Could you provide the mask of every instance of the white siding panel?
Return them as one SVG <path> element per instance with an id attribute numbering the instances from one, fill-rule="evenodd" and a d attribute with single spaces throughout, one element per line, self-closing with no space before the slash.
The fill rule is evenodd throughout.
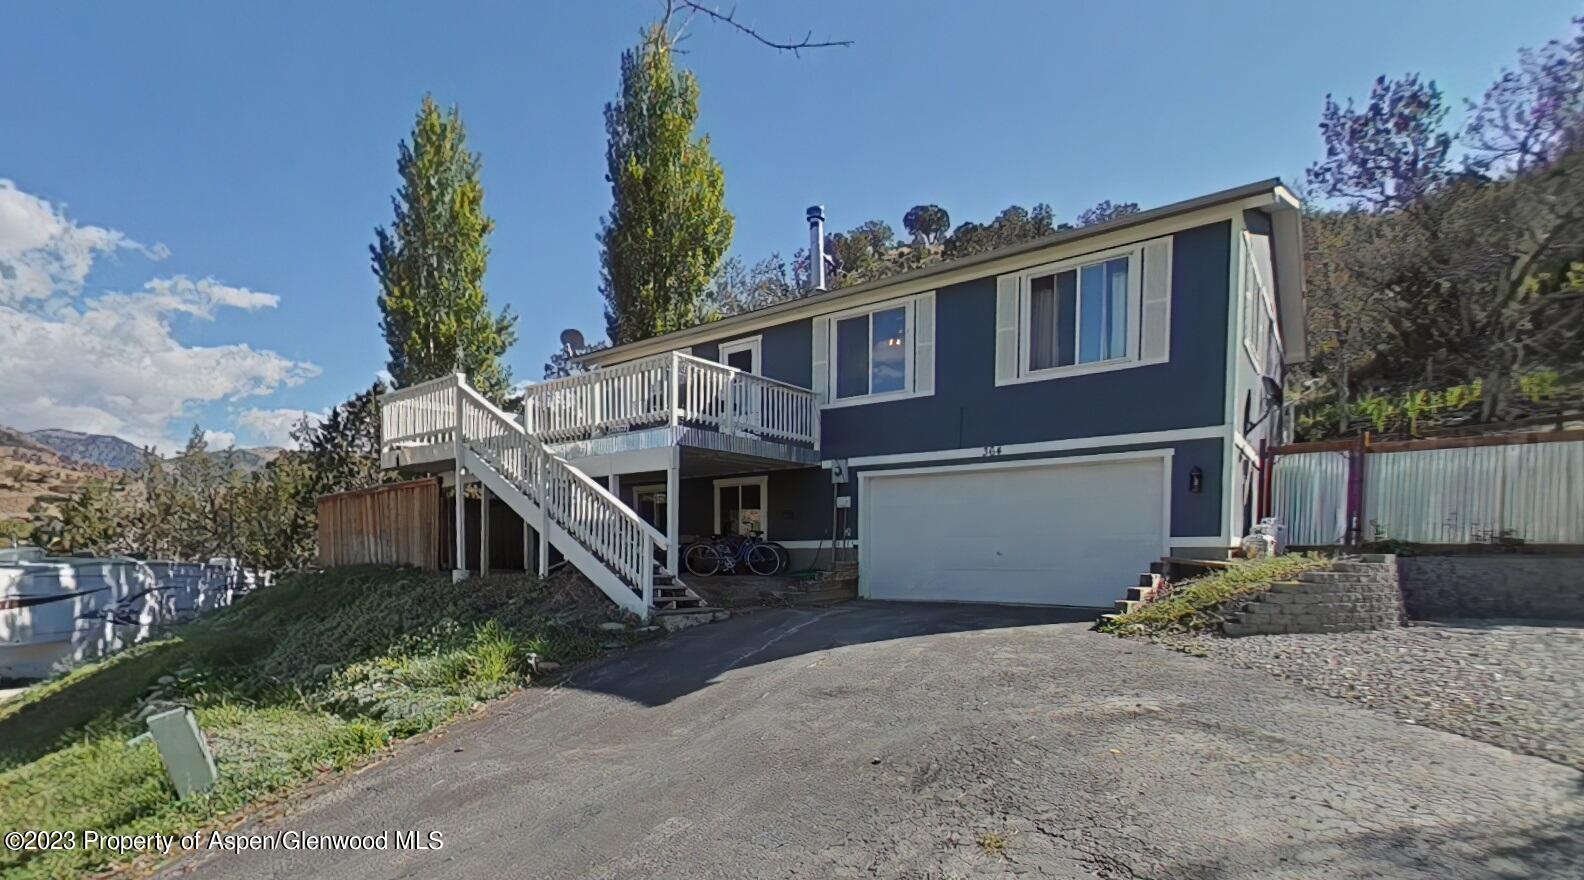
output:
<path id="1" fill-rule="evenodd" d="M 1016 273 L 997 277 L 995 360 L 995 383 L 999 385 L 1016 381 L 1019 374 L 1019 278 Z"/>

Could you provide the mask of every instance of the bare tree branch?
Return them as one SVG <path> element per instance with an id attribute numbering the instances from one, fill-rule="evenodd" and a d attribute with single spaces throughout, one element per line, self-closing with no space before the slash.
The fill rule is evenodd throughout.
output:
<path id="1" fill-rule="evenodd" d="M 790 52 L 801 58 L 801 51 L 807 49 L 852 46 L 851 40 L 831 40 L 815 41 L 810 30 L 802 39 L 795 42 L 786 42 L 770 39 L 754 27 L 736 20 L 736 6 L 725 12 L 695 0 L 665 0 L 665 10 L 660 23 L 662 27 L 667 27 L 673 15 L 680 10 L 688 11 L 688 15 L 680 30 L 684 30 L 695 16 L 702 16 L 730 27 L 764 45 L 778 51 Z"/>

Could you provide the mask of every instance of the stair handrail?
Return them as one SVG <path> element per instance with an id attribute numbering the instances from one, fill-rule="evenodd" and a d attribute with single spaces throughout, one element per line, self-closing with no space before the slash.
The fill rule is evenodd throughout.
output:
<path id="1" fill-rule="evenodd" d="M 489 462 L 522 491 L 549 513 L 552 518 L 578 542 L 630 582 L 644 597 L 645 602 L 652 605 L 656 546 L 666 546 L 667 538 L 602 485 L 552 451 L 514 419 L 459 378 L 459 387 L 464 402 L 480 408 L 532 457 L 522 463 L 526 471 L 519 479 L 501 469 L 507 466 L 504 461 Z M 630 530 L 641 539 L 636 558 L 613 541 L 598 541 L 587 520 L 579 520 L 578 506 L 585 512 L 594 510 L 619 522 L 617 531 Z M 570 489 L 564 502 L 552 486 L 552 480 L 562 480 Z M 472 448 L 473 438 L 467 437 L 465 414 L 463 424 L 458 426 L 463 442 Z"/>

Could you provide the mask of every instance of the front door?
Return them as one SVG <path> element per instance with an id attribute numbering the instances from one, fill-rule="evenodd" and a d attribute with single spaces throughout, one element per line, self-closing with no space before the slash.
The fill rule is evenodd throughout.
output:
<path id="1" fill-rule="evenodd" d="M 763 477 L 716 480 L 715 526 L 717 534 L 746 536 L 756 533 L 762 534 L 766 531 L 765 524 L 767 478 Z"/>
<path id="2" fill-rule="evenodd" d="M 762 409 L 762 390 L 757 386 L 741 381 L 734 381 L 730 387 L 733 425 L 740 429 L 752 429 L 760 426 Z M 753 337 L 748 339 L 724 343 L 720 346 L 720 359 L 723 364 L 749 374 L 761 375 L 761 337 Z"/>
<path id="3" fill-rule="evenodd" d="M 662 532 L 667 531 L 667 497 L 664 484 L 633 487 L 635 512 L 647 523 Z"/>

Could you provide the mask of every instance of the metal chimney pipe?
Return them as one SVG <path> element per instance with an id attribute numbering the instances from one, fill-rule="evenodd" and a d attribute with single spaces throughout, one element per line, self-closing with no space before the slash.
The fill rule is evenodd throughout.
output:
<path id="1" fill-rule="evenodd" d="M 809 248 L 810 270 L 810 285 L 815 290 L 827 290 L 826 267 L 826 257 L 824 243 L 824 224 L 825 218 L 823 206 L 815 205 L 807 208 L 806 215 L 809 226 L 810 242 Z"/>

